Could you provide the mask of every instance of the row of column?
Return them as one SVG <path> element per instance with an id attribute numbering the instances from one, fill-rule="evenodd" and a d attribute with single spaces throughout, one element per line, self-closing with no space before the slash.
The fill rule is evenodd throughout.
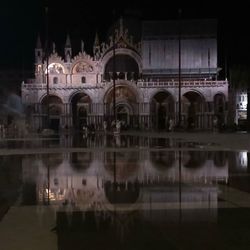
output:
<path id="1" fill-rule="evenodd" d="M 137 127 L 141 128 L 150 129 L 154 128 L 157 125 L 158 113 L 150 114 L 150 103 L 141 103 L 136 108 L 140 110 L 135 114 L 128 114 L 130 123 L 132 127 Z M 109 106 L 97 103 L 89 104 L 87 112 L 86 120 L 88 124 L 97 124 L 101 127 L 105 118 L 110 117 L 114 114 L 110 109 L 110 104 Z M 212 121 L 214 116 L 214 112 L 197 112 L 195 115 L 195 128 L 199 128 L 203 129 L 212 128 Z M 73 125 L 72 108 L 72 104 L 63 104 L 61 108 L 62 114 L 58 115 L 58 119 L 60 119 L 60 124 L 63 128 L 65 126 L 72 127 Z M 46 118 L 46 109 L 40 104 L 35 104 L 34 109 L 33 117 L 35 121 L 32 121 L 36 124 L 35 127 L 40 128 L 43 126 L 43 119 Z M 178 103 L 177 103 L 173 112 L 175 115 L 175 121 L 178 121 Z M 182 112 L 182 120 L 184 124 L 187 124 L 188 114 Z M 166 113 L 166 119 L 169 115 L 169 113 Z M 206 110 L 203 107 L 202 110 Z"/>

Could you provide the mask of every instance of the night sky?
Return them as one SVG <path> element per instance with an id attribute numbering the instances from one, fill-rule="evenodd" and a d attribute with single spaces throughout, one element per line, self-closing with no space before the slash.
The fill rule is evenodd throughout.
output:
<path id="1" fill-rule="evenodd" d="M 223 66 L 226 56 L 229 65 L 240 64 L 249 64 L 250 52 L 250 32 L 248 7 L 242 5 L 237 7 L 235 3 L 231 5 L 218 6 L 214 3 L 207 3 L 195 4 L 187 6 L 178 6 L 168 5 L 169 1 L 163 2 L 168 7 L 164 7 L 162 2 L 152 1 L 141 6 L 142 2 L 133 1 L 122 4 L 120 1 L 115 4 L 111 3 L 105 6 L 99 1 L 94 1 L 85 5 L 86 1 L 82 1 L 70 0 L 67 5 L 64 1 L 53 1 L 53 4 L 48 4 L 49 8 L 49 33 L 50 41 L 54 41 L 59 52 L 63 50 L 67 32 L 69 33 L 73 44 L 77 42 L 75 54 L 80 50 L 80 39 L 84 40 L 86 49 L 90 54 L 94 37 L 97 30 L 102 41 L 105 37 L 106 32 L 114 19 L 113 9 L 116 10 L 115 19 L 121 15 L 146 20 L 154 19 L 159 20 L 177 19 L 178 15 L 178 7 L 182 9 L 182 19 L 203 18 L 214 18 L 218 19 L 218 40 L 219 66 Z M 1 30 L 0 49 L 1 47 L 0 65 L 0 69 L 11 68 L 22 69 L 20 68 L 32 69 L 34 61 L 34 51 L 37 35 L 40 34 L 43 43 L 45 30 L 45 2 L 41 0 L 28 0 L 24 1 L 14 0 L 5 3 L 1 3 L 0 18 Z M 152 3 L 156 4 L 154 7 Z"/>

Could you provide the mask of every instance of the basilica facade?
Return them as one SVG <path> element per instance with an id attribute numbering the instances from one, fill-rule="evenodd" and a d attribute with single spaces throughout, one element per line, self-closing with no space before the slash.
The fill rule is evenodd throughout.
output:
<path id="1" fill-rule="evenodd" d="M 35 77 L 26 81 L 22 85 L 22 100 L 28 110 L 28 115 L 33 129 L 42 129 L 48 125 L 54 129 L 68 128 L 81 129 L 83 125 L 92 125 L 97 129 L 102 128 L 105 120 L 110 127 L 112 120 L 120 120 L 123 128 L 158 129 L 166 129 L 169 119 L 186 128 L 208 129 L 212 128 L 215 117 L 220 124 L 226 124 L 228 119 L 228 81 L 218 77 L 220 69 L 217 64 L 217 24 L 215 20 L 149 21 L 143 21 L 137 33 L 130 32 L 130 28 L 126 24 L 126 20 L 120 19 L 114 26 L 108 41 L 100 43 L 97 34 L 94 41 L 92 56 L 85 51 L 84 42 L 81 42 L 81 51 L 73 56 L 70 37 L 67 36 L 63 56 L 59 55 L 54 44 L 51 53 L 45 53 L 39 38 L 35 50 Z"/>

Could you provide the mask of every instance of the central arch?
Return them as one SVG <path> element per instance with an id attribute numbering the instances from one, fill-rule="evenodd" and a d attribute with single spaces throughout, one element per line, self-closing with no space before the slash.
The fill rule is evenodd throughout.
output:
<path id="1" fill-rule="evenodd" d="M 133 113 L 131 105 L 128 103 L 118 103 L 116 107 L 116 111 L 117 117 L 118 120 L 122 121 L 122 124 L 130 124 L 130 117 Z"/>
<path id="2" fill-rule="evenodd" d="M 115 89 L 115 104 L 114 101 L 114 88 L 112 88 L 108 91 L 104 97 L 104 113 L 105 119 L 111 122 L 112 119 L 114 119 L 114 109 L 116 114 L 116 118 L 121 121 L 122 121 L 123 126 L 130 127 L 136 126 L 135 125 L 137 121 L 138 117 L 138 105 L 137 96 L 135 92 L 130 88 L 126 85 L 118 85 Z"/>

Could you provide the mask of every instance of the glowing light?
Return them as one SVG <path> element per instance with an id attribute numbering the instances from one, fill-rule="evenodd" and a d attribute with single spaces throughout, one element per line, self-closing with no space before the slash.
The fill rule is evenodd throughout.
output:
<path id="1" fill-rule="evenodd" d="M 52 74 L 60 74 L 64 73 L 64 68 L 61 64 L 57 63 L 51 63 L 48 67 L 49 73 Z M 47 68 L 45 71 L 46 75 L 47 73 Z"/>
<path id="2" fill-rule="evenodd" d="M 239 159 L 238 157 L 239 161 L 239 166 L 243 168 L 247 168 L 248 162 L 248 160 L 247 151 L 242 151 L 244 152 L 239 152 Z"/>

